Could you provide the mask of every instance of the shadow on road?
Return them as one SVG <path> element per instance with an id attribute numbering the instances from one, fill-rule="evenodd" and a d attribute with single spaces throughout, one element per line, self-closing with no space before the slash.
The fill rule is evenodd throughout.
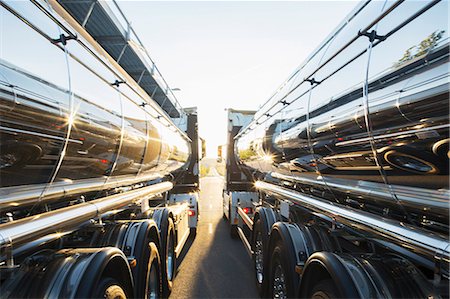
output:
<path id="1" fill-rule="evenodd" d="M 181 265 L 186 255 L 190 249 L 195 240 L 196 236 L 196 234 L 193 234 L 191 233 L 186 241 L 185 245 L 184 245 L 182 250 L 180 254 L 177 258 L 177 264 L 180 265 Z M 177 270 L 179 270 L 178 268 Z"/>
<path id="2" fill-rule="evenodd" d="M 229 224 L 221 218 L 216 225 L 216 229 L 213 233 L 214 237 L 209 245 L 209 249 L 204 256 L 198 265 L 196 278 L 193 282 L 192 294 L 194 298 L 254 298 L 258 297 L 255 285 L 256 283 L 254 279 L 251 259 L 247 254 L 240 240 L 232 239 L 229 232 Z"/>
<path id="3" fill-rule="evenodd" d="M 201 189 L 199 205 L 200 213 L 196 237 L 189 239 L 179 258 L 177 275 L 174 282 L 171 298 L 258 298 L 251 258 L 248 255 L 242 243 L 238 240 L 231 238 L 229 224 L 222 217 L 222 198 L 223 178 L 219 176 L 206 176 L 200 181 Z"/>

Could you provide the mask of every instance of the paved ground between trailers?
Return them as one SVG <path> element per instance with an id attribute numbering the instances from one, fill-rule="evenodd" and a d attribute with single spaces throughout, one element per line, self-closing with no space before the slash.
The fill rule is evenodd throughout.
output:
<path id="1" fill-rule="evenodd" d="M 201 179 L 200 207 L 200 219 L 195 239 L 191 239 L 187 245 L 189 249 L 182 253 L 182 262 L 178 266 L 178 271 L 170 298 L 257 298 L 258 296 L 253 275 L 252 263 L 240 240 L 231 239 L 228 224 L 222 217 L 222 198 L 223 178 L 218 175 L 216 169 L 212 167 L 208 176 Z"/>

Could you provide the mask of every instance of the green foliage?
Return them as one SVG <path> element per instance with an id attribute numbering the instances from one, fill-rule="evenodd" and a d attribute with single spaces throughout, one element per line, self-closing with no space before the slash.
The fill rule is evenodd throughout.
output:
<path id="1" fill-rule="evenodd" d="M 210 170 L 210 167 L 202 165 L 200 165 L 200 177 L 204 177 L 208 175 Z"/>
<path id="2" fill-rule="evenodd" d="M 436 46 L 438 42 L 442 37 L 446 30 L 436 31 L 432 33 L 424 39 L 417 45 L 412 46 L 405 51 L 403 56 L 393 65 L 397 67 L 400 66 L 409 61 L 427 54 Z"/>
<path id="3" fill-rule="evenodd" d="M 239 157 L 242 161 L 251 160 L 256 154 L 256 152 L 252 149 L 246 149 L 244 150 L 240 150 L 239 153 Z"/>

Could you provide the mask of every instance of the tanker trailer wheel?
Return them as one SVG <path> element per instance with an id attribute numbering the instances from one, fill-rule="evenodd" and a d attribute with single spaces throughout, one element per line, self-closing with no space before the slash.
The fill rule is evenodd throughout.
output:
<path id="1" fill-rule="evenodd" d="M 148 264 L 148 269 L 146 277 L 145 297 L 143 298 L 150 299 L 158 298 L 162 297 L 161 278 L 161 262 L 157 247 L 152 241 L 149 245 L 150 253 L 150 258 Z"/>
<path id="2" fill-rule="evenodd" d="M 286 246 L 282 242 L 278 242 L 273 251 L 271 259 L 270 272 L 270 288 L 269 292 L 271 298 L 295 298 L 296 287 L 296 283 L 294 280 L 296 279 L 295 270 L 295 261 L 289 259 Z"/>
<path id="3" fill-rule="evenodd" d="M 118 282 L 114 279 L 109 277 L 104 277 L 99 283 L 97 289 L 95 293 L 94 298 L 116 299 L 125 299 L 127 298 L 125 292 Z"/>
<path id="4" fill-rule="evenodd" d="M 175 276 L 176 270 L 175 234 L 175 232 L 173 221 L 171 217 L 167 215 L 167 219 L 161 223 L 161 249 L 162 271 L 162 288 L 164 297 L 168 297 L 172 289 L 173 284 L 173 280 Z"/>
<path id="5" fill-rule="evenodd" d="M 310 240 L 306 239 L 304 234 L 297 225 L 284 222 L 277 222 L 272 225 L 270 234 L 267 255 L 271 259 L 263 265 L 267 265 L 268 278 L 267 282 L 268 286 L 267 296 L 273 298 L 298 298 L 297 294 L 300 282 L 300 277 L 297 271 L 297 266 L 302 266 L 306 261 L 311 247 Z"/>
<path id="6" fill-rule="evenodd" d="M 267 263 L 268 259 L 268 250 L 270 230 L 273 224 L 276 220 L 276 216 L 273 210 L 264 208 L 258 208 L 255 214 L 255 219 L 257 219 L 253 227 L 252 242 L 252 247 L 253 253 L 252 257 L 255 273 L 256 282 L 258 291 L 261 297 L 266 297 L 267 291 L 268 267 Z"/>
<path id="7" fill-rule="evenodd" d="M 25 166 L 35 161 L 40 157 L 42 153 L 42 149 L 38 145 L 22 143 L 12 143 L 10 144 L 5 144 L 0 147 L 0 169 L 11 169 L 20 168 Z"/>
<path id="8" fill-rule="evenodd" d="M 231 238 L 235 239 L 239 238 L 238 237 L 237 225 L 232 223 L 232 215 L 231 204 L 229 204 L 229 217 L 228 217 L 230 225 L 230 234 Z"/>
<path id="9" fill-rule="evenodd" d="M 139 298 L 145 298 L 160 297 L 162 293 L 161 285 L 161 266 L 160 257 L 157 244 L 160 244 L 159 232 L 156 223 L 152 220 L 136 220 L 132 221 L 124 221 L 108 223 L 101 233 L 94 235 L 91 246 L 111 246 L 121 248 L 127 257 L 132 259 L 130 263 L 132 275 L 134 282 L 134 297 Z"/>
<path id="10" fill-rule="evenodd" d="M 316 284 L 313 288 L 311 292 L 311 297 L 307 297 L 309 298 L 314 299 L 329 299 L 338 298 L 337 294 L 338 294 L 336 287 L 334 283 L 331 279 L 326 279 L 328 280 L 323 280 Z"/>
<path id="11" fill-rule="evenodd" d="M 360 266 L 366 264 L 354 262 L 355 259 L 349 255 L 339 255 L 332 252 L 321 251 L 314 253 L 309 257 L 304 266 L 301 280 L 298 292 L 298 297 L 303 298 L 325 299 L 338 298 L 369 298 L 378 297 L 377 292 L 373 292 L 373 282 L 376 277 L 371 277 L 367 274 L 373 270 L 373 267 L 366 271 Z M 354 272 L 349 272 L 352 268 Z M 354 277 L 358 278 L 356 281 Z"/>
<path id="12" fill-rule="evenodd" d="M 263 266 L 264 258 L 263 237 L 261 220 L 259 218 L 255 224 L 254 232 L 253 255 L 253 260 L 256 277 L 257 287 L 260 294 L 263 288 L 263 280 L 264 274 L 263 272 L 264 268 Z"/>
<path id="13" fill-rule="evenodd" d="M 420 174 L 438 174 L 441 172 L 445 172 L 445 170 L 439 168 L 440 163 L 437 158 L 429 154 L 425 153 L 420 153 L 416 151 L 410 151 L 400 152 L 395 150 L 391 150 L 383 154 L 384 158 L 390 165 L 394 167 L 408 172 Z"/>

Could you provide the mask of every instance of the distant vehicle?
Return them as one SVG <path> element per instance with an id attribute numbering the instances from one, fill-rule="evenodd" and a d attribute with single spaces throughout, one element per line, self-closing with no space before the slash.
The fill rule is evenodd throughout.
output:
<path id="1" fill-rule="evenodd" d="M 238 235 L 252 257 L 258 289 L 262 297 L 281 298 L 449 298 L 449 234 L 449 70 L 448 1 L 419 2 L 415 1 L 363 1 L 345 19 L 250 119 L 235 117 L 240 111 L 230 111 L 228 121 L 231 125 L 228 142 L 227 181 L 224 193 L 224 215 L 230 220 L 232 235 Z"/>
<path id="2" fill-rule="evenodd" d="M 216 161 L 219 163 L 221 163 L 223 159 L 223 157 L 222 150 L 224 146 L 223 145 L 219 145 L 217 149 L 217 157 Z"/>
<path id="3" fill-rule="evenodd" d="M 199 143 L 199 153 L 201 153 L 201 158 L 202 160 L 205 156 L 206 158 L 206 142 L 203 138 L 199 137 L 200 142 Z"/>
<path id="4" fill-rule="evenodd" d="M 155 67 L 147 69 L 149 61 L 145 60 L 127 33 L 110 7 L 115 2 L 57 1 L 37 1 L 1 1 L 1 6 L 0 113 L 0 293 L 2 298 L 144 298 L 168 297 L 177 271 L 177 259 L 189 235 L 195 233 L 198 213 L 197 204 L 199 186 L 198 167 L 199 155 L 196 108 L 178 108 L 168 94 L 155 92 L 150 97 L 146 90 L 150 81 L 164 88 L 162 76 L 156 80 L 149 75 L 160 75 Z M 116 53 L 123 41 L 123 54 Z M 129 71 L 130 64 L 134 69 L 135 73 Z"/>
<path id="5" fill-rule="evenodd" d="M 251 121 L 255 113 L 255 111 L 228 109 L 228 120 L 227 143 L 225 157 L 226 170 L 225 177 L 225 183 L 223 193 L 223 217 L 229 221 L 230 225 L 230 235 L 236 239 L 238 231 L 238 222 L 239 218 L 238 213 L 238 207 L 245 210 L 246 213 L 253 214 L 254 202 L 258 202 L 258 195 L 254 192 L 254 188 L 250 178 L 241 171 L 237 163 L 237 157 L 234 152 L 235 144 L 234 139 L 238 132 Z M 220 153 L 223 154 L 221 149 Z"/>

